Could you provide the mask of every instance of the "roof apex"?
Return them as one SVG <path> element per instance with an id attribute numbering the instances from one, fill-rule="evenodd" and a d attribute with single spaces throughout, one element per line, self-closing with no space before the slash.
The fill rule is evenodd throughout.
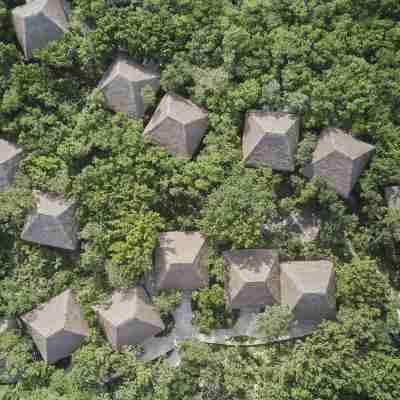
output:
<path id="1" fill-rule="evenodd" d="M 321 139 L 317 147 L 313 161 L 313 163 L 333 152 L 337 151 L 352 160 L 355 160 L 364 155 L 374 150 L 374 146 L 356 139 L 352 135 L 347 133 L 340 129 L 331 127 L 323 130 L 321 134 Z"/>
<path id="2" fill-rule="evenodd" d="M 285 135 L 296 124 L 299 117 L 294 114 L 289 113 L 285 112 L 275 112 L 259 110 L 253 110 L 246 113 L 247 118 L 253 119 L 262 130 L 267 134 Z"/>
<path id="3" fill-rule="evenodd" d="M 328 288 L 331 278 L 334 273 L 333 264 L 327 260 L 319 260 L 317 261 L 302 261 L 282 263 L 280 266 L 282 274 L 286 275 L 293 283 L 296 287 L 304 293 L 324 293 Z"/>

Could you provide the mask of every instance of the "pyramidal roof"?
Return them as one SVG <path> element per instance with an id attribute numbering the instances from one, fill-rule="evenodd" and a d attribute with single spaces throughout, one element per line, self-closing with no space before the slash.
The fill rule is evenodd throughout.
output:
<path id="1" fill-rule="evenodd" d="M 178 123 L 178 124 L 185 125 L 201 120 L 207 120 L 208 116 L 207 112 L 189 100 L 169 91 L 162 99 L 151 120 L 145 129 L 145 133 L 147 133 L 159 126 L 167 117 L 172 119 Z M 182 141 L 186 138 L 182 136 Z M 182 129 L 182 135 L 185 134 Z"/>
<path id="2" fill-rule="evenodd" d="M 261 307 L 267 305 L 271 305 L 278 301 L 280 296 L 279 263 L 279 257 L 277 252 L 273 250 L 263 249 L 244 249 L 246 250 L 227 251 L 222 254 L 227 263 L 229 279 L 225 288 L 226 295 L 230 308 L 237 309 L 251 307 Z"/>
<path id="3" fill-rule="evenodd" d="M 165 232 L 160 234 L 159 243 L 155 253 L 155 262 L 156 286 L 158 290 L 171 289 L 193 289 L 207 286 L 209 278 L 205 263 L 207 248 L 205 238 L 198 232 L 178 232 Z"/>
<path id="4" fill-rule="evenodd" d="M 162 327 L 163 325 L 158 313 L 155 308 L 150 302 L 149 298 L 143 288 L 138 286 L 131 289 L 122 291 L 117 291 L 113 293 L 110 307 L 99 308 L 98 310 L 102 317 L 106 319 L 116 326 L 126 323 L 128 320 L 136 318 L 155 326 Z"/>
<path id="5" fill-rule="evenodd" d="M 167 232 L 161 233 L 159 238 L 160 246 L 164 251 L 164 260 L 168 263 L 192 263 L 195 261 L 198 254 L 206 242 L 204 238 L 199 232 L 185 232 L 173 231 L 171 232 Z"/>
<path id="6" fill-rule="evenodd" d="M 12 11 L 13 21 L 17 36 L 27 58 L 31 58 L 33 50 L 46 47 L 48 43 L 61 37 L 68 27 L 68 20 L 65 12 L 63 0 L 36 0 L 28 1 L 25 5 L 17 7 Z"/>
<path id="7" fill-rule="evenodd" d="M 260 280 L 265 281 L 274 265 L 279 262 L 279 257 L 277 252 L 273 250 L 261 249 L 243 249 L 245 250 L 227 251 L 222 254 L 229 265 L 231 269 L 235 269 L 238 273 L 243 281 L 253 282 L 255 280 Z"/>
<path id="8" fill-rule="evenodd" d="M 336 128 L 327 128 L 322 133 L 313 158 L 313 162 L 317 162 L 332 152 L 337 151 L 342 154 L 353 160 L 357 159 L 374 150 L 374 147 L 364 142 L 358 140 L 341 130 Z"/>
<path id="9" fill-rule="evenodd" d="M 22 321 L 26 324 L 33 339 L 44 360 L 49 363 L 54 363 L 61 359 L 69 356 L 78 348 L 89 333 L 89 327 L 74 296 L 72 291 L 69 289 L 47 302 L 21 317 Z"/>
<path id="10" fill-rule="evenodd" d="M 349 197 L 354 186 L 368 163 L 374 149 L 374 147 L 366 143 L 360 141 L 339 129 L 333 128 L 328 128 L 323 131 L 320 137 L 316 148 L 314 152 L 312 162 L 301 169 L 302 174 L 309 178 L 316 176 L 324 178 L 327 183 L 335 189 L 337 193 L 346 198 Z"/>
<path id="11" fill-rule="evenodd" d="M 151 141 L 166 149 L 173 155 L 187 158 L 191 158 L 195 154 L 208 127 L 208 115 L 207 111 L 201 108 L 189 100 L 182 97 L 174 93 L 170 92 L 164 96 L 146 127 L 144 133 Z"/>
<path id="12" fill-rule="evenodd" d="M 157 92 L 160 86 L 160 79 L 159 74 L 155 72 L 154 68 L 138 64 L 132 60 L 128 59 L 126 55 L 120 54 L 105 73 L 101 81 L 99 82 L 98 87 L 102 90 L 108 107 L 115 112 L 121 112 L 133 118 L 142 118 L 149 106 L 145 95 L 144 87 L 148 86 L 152 88 L 154 92 Z"/>
<path id="13" fill-rule="evenodd" d="M 324 260 L 309 262 L 311 261 L 306 261 L 290 262 L 281 264 L 281 271 L 294 283 L 297 288 L 303 292 L 312 293 L 325 293 L 329 285 L 333 272 L 333 267 L 331 262 Z"/>
<path id="14" fill-rule="evenodd" d="M 315 320 L 330 319 L 335 317 L 336 311 L 335 288 L 335 272 L 332 263 L 326 260 L 320 260 L 318 261 L 289 262 L 280 264 L 281 272 L 281 303 L 289 307 L 297 320 Z"/>
<path id="15" fill-rule="evenodd" d="M 112 64 L 109 69 L 106 73 L 104 78 L 100 81 L 99 86 L 100 88 L 104 87 L 118 77 L 122 77 L 128 81 L 133 83 L 145 81 L 153 79 L 158 79 L 160 76 L 151 69 L 137 63 L 123 55 L 119 55 L 116 59 Z"/>
<path id="16" fill-rule="evenodd" d="M 262 165 L 270 167 L 275 170 L 289 171 L 293 171 L 295 166 L 295 156 L 298 142 L 300 125 L 300 118 L 293 114 L 282 112 L 252 111 L 246 113 L 245 123 L 242 142 L 243 160 L 246 166 L 253 166 Z"/>
<path id="17" fill-rule="evenodd" d="M 171 92 L 170 92 L 165 95 L 165 107 L 167 108 L 166 112 L 169 116 L 177 121 L 185 124 L 201 119 L 207 118 L 207 112 L 198 106 L 188 99 Z"/>
<path id="18" fill-rule="evenodd" d="M 124 345 L 131 345 L 140 343 L 149 338 L 164 330 L 164 325 L 156 308 L 152 305 L 148 296 L 143 287 L 137 286 L 127 290 L 113 292 L 110 306 L 94 307 L 100 317 L 105 332 L 109 340 L 114 348 L 119 348 Z"/>
<path id="19" fill-rule="evenodd" d="M 60 197 L 53 197 L 49 195 L 39 192 L 35 192 L 35 196 L 38 202 L 37 205 L 37 212 L 44 215 L 53 216 L 59 216 L 61 215 L 70 209 L 70 207 L 74 205 L 74 201 L 66 200 Z"/>
<path id="20" fill-rule="evenodd" d="M 292 127 L 298 123 L 298 117 L 293 114 L 282 112 L 253 111 L 249 111 L 247 114 L 248 118 L 253 119 L 257 124 L 264 132 L 266 134 L 286 134 Z"/>
<path id="21" fill-rule="evenodd" d="M 74 297 L 72 290 L 68 289 L 59 295 L 51 299 L 49 302 L 39 306 L 37 308 L 21 317 L 23 321 L 42 336 L 48 338 L 57 333 L 64 330 L 77 335 L 87 336 L 88 332 L 88 327 L 87 323 L 84 319 L 79 306 Z"/>
<path id="22" fill-rule="evenodd" d="M 57 197 L 38 192 L 34 192 L 37 203 L 36 209 L 28 215 L 21 237 L 24 240 L 48 246 L 61 248 L 69 250 L 76 250 L 78 239 L 78 226 L 74 219 L 75 209 L 75 202 L 63 199 L 62 197 Z"/>

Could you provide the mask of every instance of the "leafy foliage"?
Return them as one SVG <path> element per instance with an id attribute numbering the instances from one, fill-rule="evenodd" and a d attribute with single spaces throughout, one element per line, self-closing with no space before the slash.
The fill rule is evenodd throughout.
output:
<path id="1" fill-rule="evenodd" d="M 250 248 L 259 245 L 262 240 L 261 231 L 261 225 L 267 217 L 272 218 L 276 212 L 274 187 L 278 180 L 269 169 L 261 170 L 239 170 L 233 174 L 218 190 L 210 195 L 203 213 L 203 217 L 200 221 L 200 227 L 206 236 L 216 243 L 222 246 L 231 246 L 234 248 Z"/>
<path id="2" fill-rule="evenodd" d="M 0 137 L 17 142 L 25 151 L 14 185 L 0 194 L 0 317 L 16 317 L 72 286 L 93 329 L 90 340 L 74 355 L 70 372 L 59 366 L 49 367 L 39 360 L 30 339 L 18 332 L 0 336 L 0 359 L 6 362 L 8 376 L 18 375 L 18 384 L 6 387 L 5 399 L 49 400 L 202 399 L 286 400 L 399 399 L 400 370 L 398 346 L 387 333 L 400 329 L 393 314 L 392 293 L 400 286 L 399 213 L 386 207 L 383 188 L 400 184 L 400 81 L 400 3 L 396 0 L 90 0 L 73 0 L 69 32 L 46 48 L 35 52 L 33 61 L 25 63 L 11 21 L 11 10 L 23 0 L 0 0 Z M 138 284 L 149 269 L 158 234 L 164 230 L 199 230 L 207 236 L 214 253 L 210 260 L 211 287 L 194 292 L 192 300 L 197 324 L 203 332 L 234 323 L 234 315 L 225 308 L 224 293 L 225 274 L 220 252 L 227 249 L 274 247 L 283 260 L 331 258 L 336 264 L 338 319 L 325 323 L 306 341 L 247 349 L 227 348 L 188 342 L 180 348 L 181 367 L 174 369 L 164 360 L 145 365 L 137 360 L 136 348 L 119 353 L 112 350 L 101 335 L 91 305 L 104 300 L 113 289 Z M 136 60 L 159 65 L 162 89 L 158 94 L 146 89 L 146 101 L 154 108 L 164 92 L 173 90 L 209 110 L 209 129 L 195 158 L 190 161 L 178 160 L 144 141 L 142 134 L 151 112 L 141 122 L 109 111 L 96 85 L 120 49 Z M 267 168 L 246 169 L 241 163 L 241 136 L 245 111 L 250 109 L 285 110 L 301 114 L 304 134 L 297 153 L 296 171 L 290 175 L 274 173 Z M 353 202 L 345 203 L 319 179 L 306 182 L 298 169 L 310 160 L 321 129 L 332 125 L 352 130 L 358 138 L 376 146 L 374 157 L 354 190 Z M 78 201 L 81 250 L 75 257 L 20 241 L 20 236 L 26 215 L 33 206 L 32 189 L 61 193 Z M 321 232 L 317 241 L 305 244 L 284 233 L 262 236 L 261 226 L 308 205 L 319 211 Z M 167 321 L 180 296 L 175 292 L 155 299 Z"/>
<path id="3" fill-rule="evenodd" d="M 274 306 L 267 307 L 264 312 L 259 314 L 256 322 L 257 334 L 263 337 L 272 339 L 276 339 L 280 337 L 285 336 L 288 332 L 290 323 L 293 317 L 293 316 L 289 308 L 286 306 L 272 305 Z"/>
<path id="4" fill-rule="evenodd" d="M 158 309 L 166 327 L 166 331 L 171 330 L 174 324 L 172 313 L 180 303 L 182 297 L 180 291 L 176 290 L 171 290 L 169 291 L 164 291 L 157 295 L 152 297 L 152 300 Z"/>

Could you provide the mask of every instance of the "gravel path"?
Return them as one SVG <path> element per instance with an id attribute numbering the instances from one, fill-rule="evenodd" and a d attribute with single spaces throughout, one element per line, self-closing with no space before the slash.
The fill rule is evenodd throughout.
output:
<path id="1" fill-rule="evenodd" d="M 173 313 L 173 315 L 175 322 L 175 326 L 172 333 L 175 335 L 175 340 L 179 341 L 191 338 L 198 338 L 199 333 L 198 329 L 192 323 L 193 317 L 193 313 L 191 305 L 191 291 L 182 291 L 182 299 L 180 304 Z"/>
<path id="2" fill-rule="evenodd" d="M 273 340 L 257 336 L 256 331 L 256 318 L 260 309 L 257 308 L 241 310 L 240 315 L 234 327 L 230 329 L 219 329 L 211 331 L 209 335 L 201 334 L 196 326 L 192 325 L 193 313 L 191 305 L 191 291 L 183 291 L 181 303 L 175 310 L 173 314 L 175 325 L 172 331 L 168 336 L 151 338 L 142 344 L 144 351 L 140 358 L 144 361 L 151 361 L 163 355 L 170 353 L 167 359 L 172 366 L 178 366 L 180 363 L 180 357 L 177 348 L 179 342 L 189 339 L 197 340 L 204 343 L 225 345 L 230 346 L 250 346 L 259 345 L 289 340 L 303 337 L 311 333 L 316 327 L 316 322 L 305 321 L 294 325 L 290 327 L 288 335 Z M 247 336 L 249 340 L 239 343 L 233 338 Z"/>

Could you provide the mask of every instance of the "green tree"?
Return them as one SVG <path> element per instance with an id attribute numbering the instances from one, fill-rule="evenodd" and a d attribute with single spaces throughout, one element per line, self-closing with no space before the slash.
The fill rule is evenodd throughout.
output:
<path id="1" fill-rule="evenodd" d="M 231 246 L 235 248 L 250 248 L 262 244 L 261 227 L 267 218 L 274 217 L 276 212 L 275 197 L 275 185 L 279 182 L 279 178 L 273 175 L 270 169 L 246 170 L 238 168 L 234 175 L 227 180 L 219 189 L 210 195 L 202 212 L 202 218 L 199 223 L 201 231 L 215 243 L 224 246 Z"/>
<path id="2" fill-rule="evenodd" d="M 273 340 L 287 335 L 293 316 L 290 310 L 287 306 L 280 306 L 272 305 L 274 306 L 267 307 L 263 313 L 261 313 L 257 316 L 256 327 L 257 334 L 263 337 Z"/>

